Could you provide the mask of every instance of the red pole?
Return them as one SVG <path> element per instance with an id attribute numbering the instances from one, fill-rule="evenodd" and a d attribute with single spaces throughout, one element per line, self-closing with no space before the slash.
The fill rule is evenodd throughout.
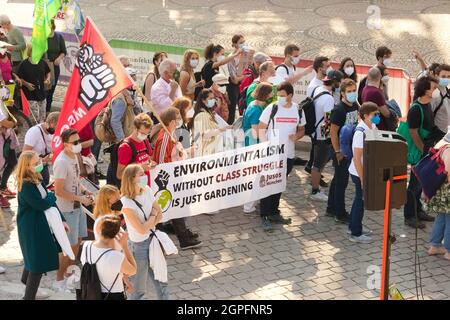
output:
<path id="1" fill-rule="evenodd" d="M 384 231 L 383 244 L 382 267 L 382 273 L 380 295 L 380 300 L 388 300 L 389 280 L 388 271 L 389 273 L 389 256 L 390 226 L 390 195 L 391 181 L 387 179 L 386 186 L 386 196 L 384 214 Z"/>

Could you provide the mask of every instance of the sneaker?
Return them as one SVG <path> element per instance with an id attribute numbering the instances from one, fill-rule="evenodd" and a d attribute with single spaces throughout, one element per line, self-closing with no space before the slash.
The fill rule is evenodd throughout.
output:
<path id="1" fill-rule="evenodd" d="M 433 222 L 435 219 L 436 218 L 432 216 L 423 211 L 419 211 L 421 212 L 418 212 L 418 219 L 421 221 Z"/>
<path id="2" fill-rule="evenodd" d="M 407 218 L 409 219 L 405 219 L 405 225 L 406 225 L 412 228 L 423 229 L 426 227 L 424 223 L 420 221 L 418 221 L 414 218 Z"/>
<path id="3" fill-rule="evenodd" d="M 0 207 L 3 208 L 10 208 L 11 206 L 8 200 L 8 199 L 3 196 L 0 195 Z"/>
<path id="4" fill-rule="evenodd" d="M 14 198 L 18 195 L 16 193 L 12 191 L 7 187 L 3 189 L 0 189 L 0 194 L 5 197 L 8 198 Z"/>
<path id="5" fill-rule="evenodd" d="M 362 234 L 365 235 L 369 235 L 373 233 L 373 231 L 372 230 L 366 229 L 363 227 Z M 347 229 L 347 234 L 350 235 L 351 235 L 351 230 L 349 229 Z"/>
<path id="6" fill-rule="evenodd" d="M 273 232 L 273 227 L 271 222 L 268 217 L 264 217 L 263 216 L 262 221 L 263 230 L 267 232 Z"/>
<path id="7" fill-rule="evenodd" d="M 292 222 L 291 218 L 285 218 L 278 214 L 276 215 L 270 216 L 268 217 L 270 221 L 276 224 L 290 225 Z"/>
<path id="8" fill-rule="evenodd" d="M 450 252 L 446 252 L 444 256 L 444 259 L 449 260 L 450 260 Z"/>
<path id="9" fill-rule="evenodd" d="M 55 289 L 56 292 L 66 292 L 66 279 L 58 281 L 58 280 L 53 283 L 52 288 Z"/>
<path id="10" fill-rule="evenodd" d="M 198 239 L 199 238 L 199 234 L 193 232 L 189 229 L 187 229 L 188 238 L 189 237 L 194 239 Z"/>
<path id="11" fill-rule="evenodd" d="M 43 300 L 48 298 L 52 296 L 52 295 L 49 291 L 41 289 L 42 288 L 39 288 L 36 294 L 36 295 L 35 299 L 38 300 Z"/>
<path id="12" fill-rule="evenodd" d="M 319 191 L 320 192 L 314 193 L 316 194 L 311 194 L 311 199 L 317 201 L 321 201 L 325 202 L 328 201 L 328 196 L 325 194 Z"/>
<path id="13" fill-rule="evenodd" d="M 439 255 L 444 255 L 448 252 L 442 247 L 431 246 L 428 251 L 428 253 L 430 256 Z"/>
<path id="14" fill-rule="evenodd" d="M 335 222 L 339 223 L 348 224 L 350 220 L 350 215 L 347 213 L 344 214 L 339 216 L 335 216 Z"/>
<path id="15" fill-rule="evenodd" d="M 327 182 L 325 182 L 323 178 L 321 178 L 320 183 L 319 185 L 321 186 L 319 187 L 326 188 L 329 186 Z"/>
<path id="16" fill-rule="evenodd" d="M 372 238 L 366 235 L 362 234 L 362 235 L 358 237 L 354 236 L 350 236 L 349 239 L 351 242 L 360 243 L 366 244 L 371 242 L 372 240 Z"/>
<path id="17" fill-rule="evenodd" d="M 4 267 L 0 266 L 0 274 L 4 274 L 6 271 L 6 269 Z"/>
<path id="18" fill-rule="evenodd" d="M 294 166 L 305 166 L 308 162 L 308 161 L 303 159 L 299 157 L 295 157 L 294 162 Z"/>
<path id="19" fill-rule="evenodd" d="M 256 211 L 256 207 L 253 207 L 249 209 L 244 208 L 243 211 L 245 214 L 249 214 L 254 212 Z"/>
<path id="20" fill-rule="evenodd" d="M 184 241 L 180 241 L 180 246 L 181 250 L 184 250 L 191 249 L 199 247 L 202 243 L 201 241 L 193 238 L 189 238 Z"/>

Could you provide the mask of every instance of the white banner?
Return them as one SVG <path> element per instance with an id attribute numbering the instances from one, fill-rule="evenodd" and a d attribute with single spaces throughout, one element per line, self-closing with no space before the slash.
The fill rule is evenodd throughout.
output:
<path id="1" fill-rule="evenodd" d="M 184 217 L 207 213 L 238 206 L 267 197 L 274 194 L 283 192 L 286 188 L 286 174 L 287 159 L 285 145 L 276 145 L 266 142 L 257 145 L 241 148 L 208 156 L 190 159 L 182 161 L 158 165 L 151 173 L 152 180 L 151 184 L 156 200 L 161 206 L 163 213 L 163 221 Z"/>

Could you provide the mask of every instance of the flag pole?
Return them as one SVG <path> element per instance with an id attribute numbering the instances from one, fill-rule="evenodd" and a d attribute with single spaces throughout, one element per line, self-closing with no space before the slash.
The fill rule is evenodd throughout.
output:
<path id="1" fill-rule="evenodd" d="M 118 63 L 123 70 L 123 71 L 135 86 L 136 90 L 147 106 L 148 106 L 155 117 L 158 120 L 162 127 L 166 132 L 168 134 L 172 141 L 176 143 L 177 141 L 172 135 L 168 129 L 161 120 L 159 116 L 155 111 L 154 107 L 151 103 L 143 93 L 140 88 L 136 85 L 134 81 L 129 75 L 125 69 L 122 64 L 118 59 L 111 47 L 111 50 L 114 54 L 114 58 Z M 88 18 L 92 26 L 97 32 L 99 36 L 104 42 L 105 43 L 109 46 L 109 44 L 106 40 L 103 35 L 99 30 L 94 22 L 90 17 L 91 16 L 86 16 L 86 21 Z"/>

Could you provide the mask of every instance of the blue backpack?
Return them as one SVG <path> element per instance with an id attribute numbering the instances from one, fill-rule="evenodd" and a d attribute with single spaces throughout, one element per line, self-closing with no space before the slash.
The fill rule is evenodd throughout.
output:
<path id="1" fill-rule="evenodd" d="M 353 141 L 353 137 L 356 131 L 364 132 L 364 128 L 359 127 L 358 128 L 356 124 L 351 124 L 353 125 L 345 125 L 341 128 L 339 138 L 341 152 L 344 156 L 346 159 L 351 160 L 353 157 L 353 151 L 352 147 Z"/>

